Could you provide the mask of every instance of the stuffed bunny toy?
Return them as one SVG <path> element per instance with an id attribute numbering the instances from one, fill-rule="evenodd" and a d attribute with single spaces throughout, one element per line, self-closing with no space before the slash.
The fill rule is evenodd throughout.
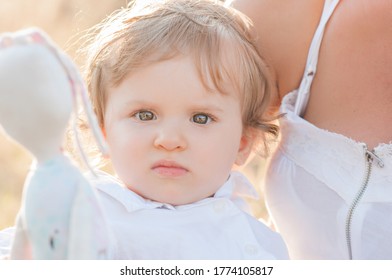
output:
<path id="1" fill-rule="evenodd" d="M 81 99 L 98 143 L 104 152 L 104 141 L 89 103 L 84 85 L 77 69 L 70 59 L 53 44 L 45 33 L 37 29 L 30 29 L 12 33 L 0 34 L 0 123 L 6 134 L 25 148 L 33 155 L 34 160 L 24 185 L 22 203 L 17 217 L 15 233 L 11 249 L 11 259 L 104 259 L 109 258 L 109 233 L 95 190 L 85 178 L 79 169 L 63 151 L 62 145 L 67 127 L 78 107 L 77 102 Z"/>

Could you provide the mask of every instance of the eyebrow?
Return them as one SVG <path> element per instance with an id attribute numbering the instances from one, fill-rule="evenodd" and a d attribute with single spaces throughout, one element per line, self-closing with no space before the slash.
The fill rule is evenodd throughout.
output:
<path id="1" fill-rule="evenodd" d="M 153 102 L 141 100 L 130 100 L 123 103 L 122 104 L 122 108 L 126 108 L 130 106 L 147 106 L 149 107 L 156 106 L 159 104 Z"/>
<path id="2" fill-rule="evenodd" d="M 224 110 L 220 107 L 218 105 L 208 104 L 204 104 L 200 103 L 202 104 L 191 104 L 190 107 L 194 109 L 191 110 L 198 111 L 216 111 L 223 112 Z M 161 105 L 157 102 L 152 101 L 136 100 L 131 100 L 123 103 L 123 107 L 132 106 L 139 106 L 137 105 L 143 106 L 147 106 L 152 107 L 159 106 Z"/>
<path id="3" fill-rule="evenodd" d="M 203 105 L 193 105 L 192 108 L 194 108 L 193 111 L 210 111 L 219 112 L 223 112 L 224 110 L 218 106 L 214 105 L 207 105 L 201 104 Z"/>

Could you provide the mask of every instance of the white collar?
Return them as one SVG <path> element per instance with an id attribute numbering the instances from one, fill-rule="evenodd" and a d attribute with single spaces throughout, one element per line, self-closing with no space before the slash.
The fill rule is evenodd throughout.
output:
<path id="1" fill-rule="evenodd" d="M 241 208 L 243 208 L 243 198 L 246 197 L 253 199 L 257 199 L 259 198 L 258 194 L 252 185 L 244 175 L 236 171 L 232 171 L 228 179 L 216 192 L 213 197 L 206 198 L 190 204 L 175 206 L 169 204 L 146 199 L 125 187 L 118 179 L 102 171 L 96 171 L 97 176 L 87 175 L 88 180 L 92 183 L 94 187 L 115 199 L 123 205 L 128 212 L 132 212 L 144 209 L 152 209 L 163 208 L 171 210 L 184 210 L 208 203 L 215 199 L 228 199 Z"/>

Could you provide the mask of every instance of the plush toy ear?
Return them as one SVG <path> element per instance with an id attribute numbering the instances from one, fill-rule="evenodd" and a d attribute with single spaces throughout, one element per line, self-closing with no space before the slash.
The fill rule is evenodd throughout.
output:
<path id="1" fill-rule="evenodd" d="M 77 97 L 79 96 L 85 113 L 91 129 L 99 149 L 104 156 L 108 155 L 108 150 L 106 142 L 98 123 L 96 116 L 93 110 L 87 94 L 87 90 L 84 82 L 76 66 L 71 59 L 58 49 L 51 41 L 48 36 L 44 35 L 40 31 L 36 31 L 35 36 L 40 35 L 44 39 L 45 43 L 48 48 L 57 58 L 63 67 L 66 73 L 70 83 L 71 87 L 74 104 L 75 118 L 78 114 L 79 105 L 78 103 L 79 99 Z M 78 133 L 76 125 L 76 121 L 74 121 L 75 136 L 78 137 Z"/>
<path id="2" fill-rule="evenodd" d="M 86 114 L 92 131 L 98 146 L 103 156 L 107 156 L 108 154 L 108 148 L 105 139 L 106 137 L 104 129 L 101 129 L 98 123 L 98 121 L 95 114 L 93 110 L 90 102 L 88 98 L 87 91 L 85 84 L 80 75 L 79 71 L 78 71 L 73 67 L 76 78 L 75 80 L 78 84 L 83 107 Z"/>

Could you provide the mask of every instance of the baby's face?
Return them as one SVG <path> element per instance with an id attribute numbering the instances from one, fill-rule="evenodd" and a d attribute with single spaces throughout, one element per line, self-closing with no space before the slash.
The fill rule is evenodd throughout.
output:
<path id="1" fill-rule="evenodd" d="M 241 164 L 246 160 L 250 145 L 243 135 L 243 129 L 239 95 L 233 91 L 226 95 L 216 92 L 209 92 L 202 84 L 192 59 L 188 57 L 175 57 L 175 58 L 153 64 L 137 70 L 126 78 L 119 86 L 109 89 L 104 121 L 106 136 L 110 151 L 111 160 L 118 175 L 128 188 L 146 198 L 175 205 L 188 204 L 213 195 L 227 179 L 234 163 Z"/>

